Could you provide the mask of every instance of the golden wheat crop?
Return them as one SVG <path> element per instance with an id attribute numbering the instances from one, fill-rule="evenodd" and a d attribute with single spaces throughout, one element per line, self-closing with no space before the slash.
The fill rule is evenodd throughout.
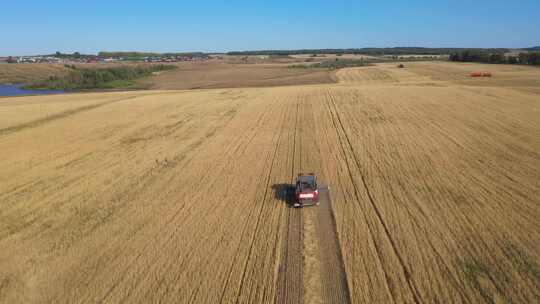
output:
<path id="1" fill-rule="evenodd" d="M 404 70 L 389 64 L 338 71 L 339 83 L 284 87 L 100 93 L 8 98 L 0 99 L 0 303 L 156 302 L 193 303 L 351 302 L 356 303 L 532 303 L 540 301 L 540 95 L 535 86 L 540 70 L 451 63 L 407 63 Z M 287 208 L 281 192 L 301 172 L 317 172 L 321 184 L 330 186 L 331 205 L 300 210 Z M 469 70 L 490 68 L 494 79 L 471 80 L 466 77 Z"/>

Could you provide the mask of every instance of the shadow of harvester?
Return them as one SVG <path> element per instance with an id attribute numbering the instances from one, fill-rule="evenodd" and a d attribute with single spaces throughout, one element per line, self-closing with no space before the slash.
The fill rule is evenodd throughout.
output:
<path id="1" fill-rule="evenodd" d="M 276 184 L 272 185 L 272 188 L 274 192 L 274 197 L 279 200 L 279 201 L 284 203 L 289 207 L 293 207 L 295 200 L 294 194 L 295 190 L 294 186 L 290 184 L 280 183 L 281 184 Z"/>

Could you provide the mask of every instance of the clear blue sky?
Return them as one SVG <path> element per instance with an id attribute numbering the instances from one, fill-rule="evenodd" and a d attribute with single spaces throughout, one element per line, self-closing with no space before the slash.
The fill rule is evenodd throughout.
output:
<path id="1" fill-rule="evenodd" d="M 0 27 L 2 31 L 0 46 L 0 55 L 37 54 L 57 51 L 68 52 L 95 53 L 101 50 L 178 51 L 214 51 L 276 49 L 372 47 L 413 46 L 440 47 L 503 47 L 514 48 L 540 45 L 540 0 L 502 1 L 497 0 L 487 1 L 458 0 L 452 1 L 300 1 L 218 1 L 214 0 L 196 1 L 94 1 L 8 1 L 0 3 Z"/>

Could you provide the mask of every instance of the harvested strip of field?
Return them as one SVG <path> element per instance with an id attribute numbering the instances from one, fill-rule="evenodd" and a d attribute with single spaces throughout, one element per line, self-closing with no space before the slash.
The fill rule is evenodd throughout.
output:
<path id="1" fill-rule="evenodd" d="M 290 184 L 298 172 L 317 172 L 321 183 L 330 185 L 332 204 L 351 303 L 486 303 L 501 302 L 534 303 L 540 299 L 540 247 L 536 240 L 540 238 L 540 128 L 538 94 L 516 87 L 493 87 L 457 84 L 450 77 L 437 80 L 421 74 L 415 86 L 414 66 L 401 72 L 384 66 L 372 77 L 389 72 L 397 81 L 367 85 L 343 84 L 189 91 L 159 91 L 8 98 L 0 101 L 1 129 L 32 124 L 0 137 L 0 302 L 102 302 L 267 303 L 280 299 L 280 265 L 284 264 L 283 248 L 286 244 L 291 212 L 274 190 L 275 185 Z M 339 298 L 327 282 L 331 276 L 322 253 L 317 261 L 313 235 L 303 234 L 302 251 L 292 256 L 294 269 L 302 269 L 302 286 L 296 282 L 291 293 L 305 301 Z M 301 211 L 303 225 L 316 223 L 318 207 Z M 426 80 L 442 84 L 438 86 L 425 85 Z"/>
<path id="2" fill-rule="evenodd" d="M 342 256 L 331 204 L 330 194 L 328 188 L 322 187 L 320 190 L 320 203 L 319 207 L 315 208 L 304 209 L 304 250 L 304 279 L 305 303 L 350 303 L 349 288 Z"/>
<path id="3" fill-rule="evenodd" d="M 323 163 L 319 149 L 313 147 L 315 143 L 320 143 L 322 138 L 318 135 L 318 121 L 315 116 L 315 111 L 318 110 L 317 104 L 312 102 L 314 96 L 305 93 L 297 96 L 296 108 L 297 118 L 295 124 L 295 150 L 297 150 L 294 160 L 296 171 L 306 173 L 317 172 L 320 189 L 320 206 L 302 209 L 304 226 L 303 230 L 304 238 L 303 242 L 304 268 L 304 290 L 305 294 L 304 301 L 308 303 L 349 303 L 350 299 L 344 266 L 333 214 L 328 186 L 325 187 L 326 177 L 322 169 Z"/>
<path id="4" fill-rule="evenodd" d="M 303 255 L 303 216 L 300 210 L 290 208 L 288 212 L 286 232 L 284 236 L 284 246 L 282 250 L 282 255 L 281 262 L 279 266 L 277 291 L 275 303 L 304 303 L 304 294 Z"/>
<path id="5" fill-rule="evenodd" d="M 322 289 L 322 295 L 323 303 L 350 303 L 350 298 L 346 273 L 341 254 L 341 247 L 338 239 L 329 190 L 321 190 L 321 199 L 320 210 L 317 210 L 317 227 L 319 238 L 320 257 L 321 265 L 320 269 L 321 273 Z"/>

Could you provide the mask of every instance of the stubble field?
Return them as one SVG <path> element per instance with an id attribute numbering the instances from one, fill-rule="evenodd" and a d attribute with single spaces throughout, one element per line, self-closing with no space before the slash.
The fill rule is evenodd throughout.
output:
<path id="1" fill-rule="evenodd" d="M 98 93 L 0 99 L 0 303 L 176 302 L 185 303 L 326 303 L 330 302 L 377 303 L 532 303 L 540 301 L 540 95 L 537 86 L 540 70 L 521 67 L 473 65 L 429 62 L 408 64 L 403 70 L 386 63 L 372 67 L 340 70 L 336 75 L 339 83 L 263 88 Z M 287 207 L 286 188 L 299 172 L 315 172 L 330 191 L 320 207 L 299 210 Z M 494 78 L 473 80 L 465 76 L 472 70 L 489 69 L 494 73 Z"/>

